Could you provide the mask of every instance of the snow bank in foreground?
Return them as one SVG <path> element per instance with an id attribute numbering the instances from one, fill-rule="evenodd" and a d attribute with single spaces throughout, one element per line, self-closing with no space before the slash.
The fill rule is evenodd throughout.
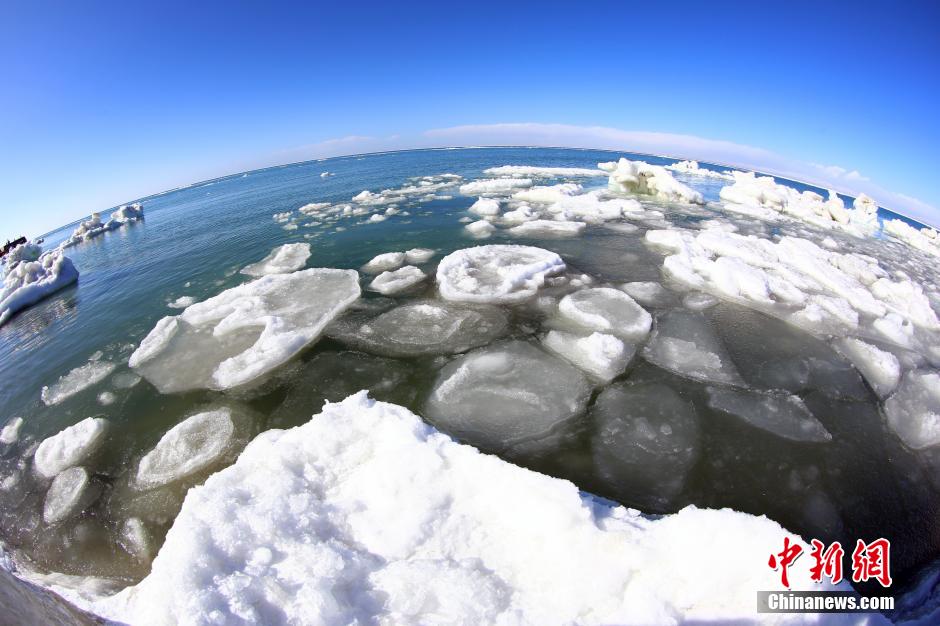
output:
<path id="1" fill-rule="evenodd" d="M 129 364 L 164 393 L 201 388 L 227 389 L 250 382 L 284 363 L 318 338 L 326 325 L 346 309 L 360 294 L 358 272 L 351 270 L 315 268 L 286 274 L 270 275 L 225 291 L 214 297 L 186 308 L 180 315 L 162 318 L 130 357 Z"/>
<path id="2" fill-rule="evenodd" d="M 530 624 L 656 623 L 740 619 L 795 623 L 815 621 L 811 615 L 756 615 L 756 590 L 780 588 L 779 573 L 767 568 L 767 555 L 779 549 L 787 532 L 771 520 L 726 510 L 688 509 L 654 520 L 579 492 L 572 483 L 525 470 L 451 440 L 402 407 L 372 401 L 363 392 L 331 405 L 307 424 L 287 431 L 270 431 L 256 438 L 234 464 L 191 490 L 148 576 L 139 584 L 91 607 L 112 619 L 138 624 L 260 623 Z M 793 589 L 827 589 L 808 580 L 808 566 L 789 570 Z"/>
<path id="3" fill-rule="evenodd" d="M 57 250 L 42 255 L 37 261 L 20 262 L 6 274 L 0 294 L 0 327 L 16 313 L 32 305 L 51 294 L 77 281 L 80 274 L 70 259 Z"/>
<path id="4" fill-rule="evenodd" d="M 261 261 L 251 264 L 242 269 L 241 273 L 249 276 L 258 277 L 266 275 L 289 273 L 301 269 L 306 263 L 311 253 L 309 243 L 285 244 L 274 249 Z"/>
<path id="5" fill-rule="evenodd" d="M 609 173 L 609 185 L 611 189 L 623 193 L 634 193 L 650 195 L 665 201 L 705 204 L 702 194 L 677 181 L 667 169 L 661 166 L 651 165 L 642 161 L 632 161 L 622 158 L 616 162 L 598 163 L 599 168 Z"/>

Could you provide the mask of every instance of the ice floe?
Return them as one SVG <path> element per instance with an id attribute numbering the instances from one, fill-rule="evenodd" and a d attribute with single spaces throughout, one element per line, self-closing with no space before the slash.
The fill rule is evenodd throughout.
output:
<path id="1" fill-rule="evenodd" d="M 627 294 L 617 289 L 600 287 L 584 289 L 564 297 L 559 303 L 558 310 L 563 318 L 586 329 L 612 334 L 628 341 L 637 342 L 645 339 L 650 330 L 652 319 L 649 313 L 642 308 Z"/>
<path id="2" fill-rule="evenodd" d="M 196 414 L 187 418 L 164 434 L 155 447 L 143 457 L 139 463 L 135 479 L 135 485 L 138 489 L 147 490 L 177 481 L 208 468 L 224 456 L 235 436 L 235 426 L 229 409 L 223 408 Z"/>
<path id="3" fill-rule="evenodd" d="M 426 263 L 432 259 L 436 253 L 436 250 L 425 248 L 413 248 L 405 252 L 405 262 L 412 265 L 420 265 Z"/>
<path id="4" fill-rule="evenodd" d="M 454 301 L 506 304 L 522 302 L 533 297 L 544 284 L 546 278 L 563 272 L 567 266 L 558 254 L 544 249 L 529 246 L 511 245 L 487 245 L 458 250 L 442 259 L 437 270 L 437 279 L 441 295 L 446 299 Z"/>
<path id="5" fill-rule="evenodd" d="M 113 212 L 107 222 L 102 222 L 100 213 L 93 213 L 88 220 L 82 221 L 69 237 L 61 244 L 62 248 L 73 246 L 125 225 L 143 218 L 143 208 L 140 204 L 123 205 Z"/>
<path id="6" fill-rule="evenodd" d="M 923 449 L 940 445 L 940 375 L 933 371 L 919 371 L 913 370 L 905 374 L 897 390 L 885 403 L 885 412 L 888 424 L 903 442 L 913 449 Z"/>
<path id="7" fill-rule="evenodd" d="M 44 386 L 41 391 L 41 399 L 47 405 L 54 405 L 82 391 L 99 383 L 112 373 L 116 367 L 114 363 L 98 360 L 90 360 L 89 362 L 72 370 L 63 376 L 56 382 L 50 386 Z"/>
<path id="8" fill-rule="evenodd" d="M 699 313 L 677 309 L 657 317 L 655 328 L 642 352 L 645 359 L 662 368 L 695 380 L 741 386 L 744 382 L 726 349 L 710 327 L 707 320 Z"/>
<path id="9" fill-rule="evenodd" d="M 194 304 L 197 301 L 194 297 L 190 296 L 181 296 L 168 303 L 169 308 L 184 309 Z"/>
<path id="10" fill-rule="evenodd" d="M 585 229 L 586 224 L 582 222 L 569 221 L 543 220 L 539 219 L 525 222 L 508 230 L 509 234 L 519 237 L 542 238 L 571 237 L 578 236 Z"/>
<path id="11" fill-rule="evenodd" d="M 598 169 L 566 167 L 529 166 L 507 165 L 485 169 L 483 173 L 492 177 L 553 178 L 569 178 L 606 176 L 605 172 Z"/>
<path id="12" fill-rule="evenodd" d="M 24 422 L 23 417 L 14 417 L 8 421 L 0 431 L 0 443 L 7 445 L 15 444 L 19 440 L 20 430 Z"/>
<path id="13" fill-rule="evenodd" d="M 599 163 L 597 167 L 609 173 L 609 184 L 611 189 L 623 193 L 635 193 L 653 196 L 661 200 L 675 202 L 703 204 L 704 200 L 702 194 L 677 181 L 665 167 L 652 165 L 642 161 L 631 161 L 621 157 L 620 161 Z"/>
<path id="14" fill-rule="evenodd" d="M 465 228 L 473 237 L 480 238 L 485 238 L 490 236 L 496 229 L 493 224 L 485 220 L 480 220 L 478 221 L 472 222 L 466 225 Z"/>
<path id="15" fill-rule="evenodd" d="M 379 274 L 383 272 L 394 270 L 400 267 L 405 263 L 406 257 L 406 253 L 400 252 L 390 252 L 377 255 L 362 267 L 362 271 L 371 274 Z"/>
<path id="16" fill-rule="evenodd" d="M 314 268 L 287 274 L 270 275 L 230 289 L 184 310 L 180 315 L 161 319 L 132 355 L 128 363 L 164 393 L 201 388 L 226 389 L 250 382 L 284 363 L 318 338 L 324 327 L 360 296 L 358 273 L 352 270 Z"/>
<path id="17" fill-rule="evenodd" d="M 3 280 L 3 286 L 0 290 L 0 327 L 16 313 L 38 302 L 44 298 L 78 281 L 79 273 L 70 259 L 60 252 L 56 250 L 45 253 L 35 261 L 22 260 L 8 270 Z"/>
<path id="18" fill-rule="evenodd" d="M 500 210 L 500 204 L 498 200 L 487 198 L 480 198 L 471 205 L 468 211 L 484 217 L 489 216 L 495 216 L 499 214 Z"/>
<path id="19" fill-rule="evenodd" d="M 43 509 L 43 521 L 48 525 L 56 524 L 80 512 L 94 501 L 100 491 L 93 483 L 86 469 L 80 466 L 73 466 L 56 475 L 50 486 L 45 498 Z"/>
<path id="20" fill-rule="evenodd" d="M 462 356 L 443 367 L 426 404 L 427 417 L 438 427 L 468 442 L 489 447 L 497 447 L 546 434 L 555 426 L 582 412 L 589 397 L 591 386 L 578 369 L 524 341 L 511 341 L 479 349 Z"/>
<path id="21" fill-rule="evenodd" d="M 306 425 L 287 431 L 271 431 L 255 439 L 234 464 L 190 491 L 147 577 L 140 583 L 90 607 L 109 619 L 137 624 L 194 623 L 354 623 L 647 623 L 745 621 L 756 620 L 755 590 L 779 587 L 779 574 L 754 556 L 780 544 L 788 532 L 769 519 L 726 510 L 685 509 L 674 515 L 653 519 L 580 493 L 573 484 L 523 469 L 449 440 L 402 407 L 370 401 L 363 392 L 326 408 Z M 832 586 L 810 582 L 808 567 L 789 571 L 793 590 L 830 590 Z M 660 420 L 676 429 L 671 441 L 685 444 L 687 436 L 669 415 Z M 650 463 L 672 467 L 654 454 L 645 454 Z M 684 450 L 668 457 L 681 460 Z M 809 547 L 791 536 L 806 551 Z"/>
<path id="22" fill-rule="evenodd" d="M 708 405 L 713 409 L 736 417 L 757 428 L 790 440 L 808 442 L 831 442 L 832 436 L 825 427 L 809 410 L 799 397 L 784 391 L 765 392 L 709 387 L 707 391 L 708 395 Z"/>
<path id="23" fill-rule="evenodd" d="M 563 331 L 551 330 L 542 340 L 542 345 L 550 351 L 577 366 L 598 382 L 607 383 L 617 376 L 623 373 L 636 351 L 635 344 L 626 344 L 619 338 L 607 333 L 594 332 L 588 335 L 581 335 Z"/>
<path id="24" fill-rule="evenodd" d="M 692 160 L 684 160 L 674 164 L 666 166 L 666 169 L 685 174 L 710 178 L 729 180 L 735 179 L 730 171 L 721 172 L 700 167 L 699 162 Z"/>
<path id="25" fill-rule="evenodd" d="M 241 273 L 253 277 L 259 277 L 264 275 L 289 273 L 301 269 L 306 263 L 311 254 L 309 243 L 292 243 L 280 246 L 274 249 L 262 260 L 242 268 Z"/>
<path id="26" fill-rule="evenodd" d="M 106 418 L 90 417 L 77 423 L 42 441 L 36 450 L 34 456 L 34 466 L 38 473 L 47 478 L 52 478 L 68 468 L 82 464 L 103 445 L 110 425 Z"/>
<path id="27" fill-rule="evenodd" d="M 508 195 L 517 190 L 532 187 L 534 182 L 530 179 L 522 178 L 498 178 L 494 179 L 485 179 L 471 182 L 460 186 L 459 189 L 460 193 L 467 196 L 495 196 Z"/>
<path id="28" fill-rule="evenodd" d="M 430 354 L 445 354 L 462 352 L 488 343 L 503 333 L 507 325 L 507 314 L 496 306 L 479 305 L 469 306 L 442 301 L 424 300 L 401 305 L 372 318 L 362 319 L 354 315 L 339 320 L 326 331 L 328 335 L 359 349 L 386 356 L 414 356 Z"/>
<path id="29" fill-rule="evenodd" d="M 894 391 L 899 382 L 901 374 L 901 367 L 897 356 L 859 339 L 851 337 L 844 337 L 834 341 L 835 348 L 850 360 L 880 397 L 884 398 Z"/>
<path id="30" fill-rule="evenodd" d="M 393 271 L 385 271 L 371 281 L 369 288 L 384 295 L 392 295 L 406 290 L 420 283 L 425 280 L 427 276 L 423 271 L 416 267 L 409 265 Z"/>
<path id="31" fill-rule="evenodd" d="M 659 282 L 645 281 L 622 283 L 619 288 L 639 303 L 645 306 L 659 306 L 671 299 L 669 293 Z"/>

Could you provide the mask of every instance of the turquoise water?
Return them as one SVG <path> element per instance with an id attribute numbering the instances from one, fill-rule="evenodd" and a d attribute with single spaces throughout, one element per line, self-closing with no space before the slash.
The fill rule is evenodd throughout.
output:
<path id="1" fill-rule="evenodd" d="M 79 283 L 15 317 L 0 330 L 0 424 L 17 415 L 25 418 L 20 444 L 0 451 L 0 472 L 12 472 L 34 443 L 90 415 L 107 417 L 115 426 L 95 472 L 106 494 L 79 519 L 45 533 L 40 517 L 42 494 L 28 476 L 18 488 L 0 495 L 0 535 L 44 569 L 134 581 L 147 573 L 148 561 L 130 557 L 118 538 L 117 524 L 129 516 L 144 517 L 157 544 L 169 526 L 187 484 L 161 494 L 160 503 L 127 494 L 125 471 L 170 428 L 195 409 L 221 402 L 236 405 L 245 416 L 239 435 L 246 441 L 262 429 L 298 425 L 318 410 L 324 399 L 337 400 L 365 386 L 380 398 L 407 405 L 418 413 L 442 362 L 434 359 L 387 359 L 350 351 L 336 340 L 324 339 L 258 386 L 226 394 L 203 391 L 163 396 L 145 381 L 123 390 L 104 382 L 49 408 L 40 401 L 40 389 L 95 356 L 120 364 L 112 378 L 127 371 L 127 357 L 161 317 L 178 313 L 167 304 L 182 295 L 201 300 L 248 280 L 237 271 L 285 242 L 311 242 L 312 255 L 306 266 L 357 269 L 378 253 L 420 247 L 438 250 L 434 263 L 451 251 L 477 244 L 464 234 L 462 219 L 473 200 L 453 190 L 440 192 L 454 197 L 402 206 L 409 213 L 370 225 L 357 218 L 333 225 L 287 230 L 271 216 L 313 202 L 344 203 L 361 191 L 399 187 L 412 177 L 451 173 L 475 180 L 488 167 L 512 164 L 588 168 L 626 154 L 584 150 L 503 148 L 419 151 L 348 157 L 296 164 L 236 175 L 143 199 L 146 219 L 67 250 L 81 274 Z M 847 394 L 827 394 L 821 385 L 802 394 L 805 402 L 833 434 L 837 442 L 828 448 L 783 442 L 708 412 L 702 385 L 674 376 L 639 359 L 622 379 L 669 385 L 710 418 L 702 436 L 707 451 L 679 496 L 664 504 L 651 502 L 598 478 L 591 469 L 591 421 L 583 419 L 544 442 L 496 450 L 506 459 L 575 481 L 581 487 L 650 512 L 668 512 L 690 503 L 770 515 L 795 532 L 827 539 L 891 535 L 900 579 L 937 557 L 940 541 L 936 529 L 938 496 L 919 459 L 882 435 L 878 400 L 863 385 Z M 661 280 L 661 257 L 642 245 L 642 233 L 623 234 L 592 227 L 577 240 L 521 241 L 556 251 L 571 265 L 603 281 Z M 741 369 L 760 361 L 762 345 L 776 342 L 798 352 L 831 350 L 809 335 L 768 317 L 731 304 L 721 304 L 708 313 Z M 711 217 L 708 210 L 649 204 L 664 211 L 670 223 L 682 225 Z M 531 337 L 539 321 L 529 312 L 515 311 L 508 336 Z M 715 201 L 725 181 L 676 176 Z M 787 233 L 789 225 L 770 228 L 741 218 L 742 232 Z M 46 236 L 47 247 L 69 236 L 71 225 Z M 113 404 L 101 405 L 97 395 L 107 389 L 116 395 Z M 582 180 L 586 187 L 606 185 L 606 177 Z M 673 160 L 642 156 L 648 162 L 666 165 Z M 787 484 L 807 485 L 795 495 Z M 511 241 L 500 234 L 485 243 Z M 833 233 L 848 246 L 861 245 Z"/>

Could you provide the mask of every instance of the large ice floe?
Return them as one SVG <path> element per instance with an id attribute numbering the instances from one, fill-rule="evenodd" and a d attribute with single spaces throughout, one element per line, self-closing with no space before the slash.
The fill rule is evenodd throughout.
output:
<path id="1" fill-rule="evenodd" d="M 200 388 L 225 389 L 248 383 L 284 363 L 318 338 L 325 326 L 360 296 L 360 290 L 357 271 L 316 268 L 287 274 L 270 275 L 225 291 L 218 295 L 188 307 L 180 315 L 162 318 L 130 357 L 130 365 L 164 393 Z"/>
<path id="2" fill-rule="evenodd" d="M 84 604 L 109 619 L 137 624 L 265 623 L 528 624 L 675 623 L 679 621 L 755 620 L 755 592 L 779 585 L 779 576 L 759 556 L 781 543 L 787 531 L 768 519 L 725 510 L 687 509 L 656 520 L 580 493 L 573 484 L 522 469 L 449 439 L 400 406 L 371 401 L 364 392 L 329 406 L 307 424 L 287 431 L 271 431 L 255 439 L 232 466 L 191 490 L 147 578 L 116 596 Z M 682 463 L 683 450 L 674 452 L 675 461 L 636 448 L 636 469 L 645 457 L 670 469 Z M 790 570 L 792 589 L 832 589 L 809 581 L 808 569 Z M 765 621 L 800 623 L 816 621 L 812 615 L 764 616 Z M 663 414 L 662 418 L 678 426 L 682 418 Z M 671 443 L 680 448 L 683 434 L 676 433 Z"/>
<path id="3" fill-rule="evenodd" d="M 445 299 L 456 301 L 504 304 L 521 302 L 534 296 L 545 281 L 546 277 L 565 271 L 565 263 L 558 254 L 544 249 L 527 246 L 509 245 L 489 245 L 459 250 L 443 258 L 437 268 L 437 280 L 441 294 Z"/>
<path id="4" fill-rule="evenodd" d="M 692 203 L 700 204 L 704 203 L 702 194 L 675 180 L 671 173 L 663 166 L 651 165 L 642 161 L 632 161 L 622 158 L 618 161 L 601 163 L 597 164 L 601 169 L 609 173 L 609 184 L 612 189 L 623 193 L 631 192 L 650 195 L 665 201 Z"/>
<path id="5" fill-rule="evenodd" d="M 250 276 L 257 277 L 266 275 L 290 273 L 303 268 L 311 254 L 309 243 L 294 243 L 292 244 L 285 244 L 276 248 L 262 260 L 244 267 L 240 273 Z"/>
<path id="6" fill-rule="evenodd" d="M 7 260 L 7 264 L 0 296 L 0 327 L 9 320 L 13 315 L 77 281 L 79 274 L 72 261 L 58 250 L 45 253 L 33 260 L 29 260 L 35 255 L 35 250 L 31 248 L 16 252 L 25 246 L 20 246 L 13 251 L 17 256 Z"/>

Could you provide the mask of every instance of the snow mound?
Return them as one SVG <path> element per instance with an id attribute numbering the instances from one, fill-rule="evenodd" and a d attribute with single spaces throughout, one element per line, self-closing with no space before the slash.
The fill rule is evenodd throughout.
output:
<path id="1" fill-rule="evenodd" d="M 48 525 L 55 524 L 69 518 L 82 511 L 95 500 L 100 491 L 92 482 L 85 467 L 75 466 L 60 472 L 53 480 L 45 498 L 43 509 L 43 521 Z"/>
<path id="2" fill-rule="evenodd" d="M 670 388 L 659 383 L 636 384 L 619 383 L 607 388 L 598 396 L 591 414 L 595 427 L 592 443 L 594 464 L 598 474 L 621 498 L 657 510 L 665 509 L 683 489 L 685 477 L 697 458 L 701 444 L 699 420 L 692 406 L 684 401 Z"/>
<path id="3" fill-rule="evenodd" d="M 436 425 L 457 437 L 479 444 L 496 447 L 546 434 L 555 426 L 584 411 L 592 387 L 578 369 L 523 341 L 512 341 L 479 349 L 450 362 L 442 369 L 426 404 L 427 417 Z"/>
<path id="4" fill-rule="evenodd" d="M 42 441 L 35 451 L 34 458 L 35 468 L 39 474 L 47 478 L 52 478 L 70 467 L 79 465 L 98 450 L 104 442 L 110 424 L 106 419 L 89 417 L 74 425 L 66 428 L 58 433 Z"/>
<path id="5" fill-rule="evenodd" d="M 590 330 L 613 334 L 628 341 L 637 342 L 645 339 L 650 330 L 652 319 L 649 313 L 642 308 L 628 295 L 622 291 L 611 288 L 587 288 L 565 296 L 560 302 L 558 308 L 560 315 L 567 320 Z"/>
<path id="6" fill-rule="evenodd" d="M 446 354 L 462 352 L 488 343 L 503 333 L 508 323 L 507 315 L 499 307 L 482 305 L 470 307 L 447 302 L 426 300 L 409 303 L 392 309 L 364 323 L 352 318 L 337 321 L 328 331 L 329 336 L 366 351 L 385 356 L 403 357 L 434 354 Z"/>
<path id="7" fill-rule="evenodd" d="M 565 263 L 556 253 L 540 248 L 516 245 L 486 245 L 456 251 L 442 259 L 437 270 L 437 279 L 441 294 L 445 299 L 455 301 L 508 304 L 522 302 L 534 296 L 543 285 L 546 278 L 564 271 Z"/>
<path id="8" fill-rule="evenodd" d="M 636 345 L 626 344 L 618 338 L 610 334 L 595 332 L 585 336 L 562 331 L 552 330 L 542 340 L 542 345 L 553 353 L 565 359 L 581 369 L 597 382 L 607 383 L 624 371 L 636 352 Z"/>
<path id="9" fill-rule="evenodd" d="M 847 337 L 833 341 L 836 349 L 850 360 L 881 398 L 885 398 L 894 391 L 900 381 L 901 369 L 898 358 L 893 354 L 868 343 L 855 338 Z"/>
<path id="10" fill-rule="evenodd" d="M 726 349 L 710 327 L 706 319 L 699 313 L 676 309 L 657 318 L 656 326 L 642 354 L 645 359 L 657 366 L 694 380 L 742 386 L 744 382 Z"/>
<path id="11" fill-rule="evenodd" d="M 808 442 L 827 442 L 833 438 L 824 426 L 809 410 L 800 398 L 787 392 L 767 392 L 745 391 L 722 388 L 709 387 L 707 391 L 709 408 L 737 417 L 755 427 L 790 440 Z"/>
<path id="12" fill-rule="evenodd" d="M 186 308 L 180 315 L 161 319 L 130 358 L 129 364 L 162 392 L 167 393 L 201 388 L 226 389 L 249 383 L 286 362 L 318 338 L 325 326 L 360 297 L 358 273 L 352 270 L 314 268 L 287 274 L 269 275 L 225 291 L 218 295 Z"/>
<path id="13" fill-rule="evenodd" d="M 383 272 L 372 281 L 369 286 L 372 290 L 376 291 L 384 295 L 392 295 L 406 290 L 422 282 L 427 276 L 423 271 L 416 267 L 409 265 L 396 270 Z"/>
<path id="14" fill-rule="evenodd" d="M 540 178 L 564 178 L 587 177 L 598 177 L 607 175 L 604 171 L 596 169 L 569 167 L 523 166 L 507 165 L 485 169 L 483 173 L 493 177 L 517 177 Z"/>
<path id="15" fill-rule="evenodd" d="M 905 444 L 914 449 L 926 449 L 940 444 L 940 375 L 935 372 L 909 371 L 904 376 L 897 391 L 885 403 L 885 412 L 889 426 Z"/>
<path id="16" fill-rule="evenodd" d="M 307 424 L 287 431 L 270 431 L 256 438 L 234 464 L 188 492 L 182 509 L 144 581 L 93 607 L 110 619 L 137 624 L 218 623 L 572 624 L 617 623 L 671 624 L 680 621 L 749 621 L 765 618 L 755 613 L 755 590 L 777 588 L 780 576 L 757 557 L 782 544 L 786 530 L 764 517 L 689 507 L 674 515 L 650 519 L 579 492 L 573 484 L 529 471 L 454 442 L 402 407 L 372 401 L 363 392 L 326 408 Z M 832 589 L 809 581 L 808 567 L 789 571 L 793 589 Z M 808 622 L 816 616 L 791 616 Z"/>
<path id="17" fill-rule="evenodd" d="M 609 186 L 612 190 L 622 193 L 634 193 L 654 196 L 662 201 L 704 204 L 704 200 L 702 194 L 677 181 L 665 167 L 652 165 L 642 161 L 632 161 L 622 158 L 616 162 L 598 163 L 599 168 L 609 173 Z"/>
<path id="18" fill-rule="evenodd" d="M 10 319 L 14 314 L 38 302 L 44 298 L 64 288 L 78 280 L 79 273 L 70 259 L 57 250 L 43 254 L 37 261 L 21 261 L 7 272 L 0 290 L 0 326 Z"/>
<path id="19" fill-rule="evenodd" d="M 362 267 L 362 271 L 371 274 L 378 274 L 387 271 L 395 270 L 403 265 L 406 259 L 406 253 L 400 252 L 390 252 L 377 255 Z"/>
<path id="20" fill-rule="evenodd" d="M 302 268 L 306 263 L 311 254 L 309 243 L 293 243 L 285 244 L 274 249 L 261 261 L 249 265 L 242 269 L 241 273 L 249 276 L 256 277 L 273 274 L 281 274 L 293 272 Z"/>
<path id="21" fill-rule="evenodd" d="M 141 490 L 148 490 L 180 480 L 207 468 L 224 456 L 234 437 L 235 429 L 230 410 L 224 408 L 197 414 L 187 418 L 164 434 L 155 447 L 141 459 L 136 476 L 136 487 Z"/>
<path id="22" fill-rule="evenodd" d="M 469 196 L 494 196 L 509 195 L 516 190 L 528 188 L 533 186 L 533 180 L 524 178 L 498 178 L 494 179 L 487 179 L 470 182 L 460 186 L 459 190 L 461 194 Z"/>
<path id="23" fill-rule="evenodd" d="M 72 370 L 60 378 L 57 382 L 50 386 L 44 386 L 41 391 L 41 400 L 48 406 L 55 405 L 76 394 L 99 383 L 112 373 L 117 366 L 113 363 L 103 361 L 93 360 Z"/>

